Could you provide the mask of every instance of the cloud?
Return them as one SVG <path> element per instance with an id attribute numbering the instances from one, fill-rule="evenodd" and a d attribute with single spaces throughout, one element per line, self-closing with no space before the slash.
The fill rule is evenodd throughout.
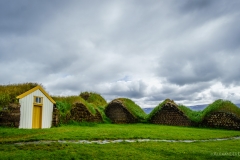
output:
<path id="1" fill-rule="evenodd" d="M 115 83 L 111 83 L 100 85 L 100 86 L 102 89 L 103 94 L 107 95 L 124 96 L 131 98 L 140 98 L 144 96 L 147 86 L 143 81 L 139 80 L 137 81 L 118 81 Z"/>
<path id="2" fill-rule="evenodd" d="M 11 1 L 2 0 L 0 4 L 0 62 L 1 84 L 28 82 L 32 81 L 42 83 L 51 95 L 77 95 L 83 91 L 92 91 L 100 93 L 109 101 L 118 97 L 129 97 L 143 107 L 155 106 L 166 98 L 170 98 L 184 104 L 202 104 L 209 103 L 218 98 L 226 98 L 238 102 L 239 91 L 234 88 L 239 88 L 240 72 L 239 58 L 240 24 L 238 20 L 240 2 L 236 0 L 228 1 L 223 0 L 201 1 L 176 1 L 172 0 L 166 1 L 111 1 L 107 0 L 101 1 L 77 1 L 73 0 L 67 1 L 63 0 L 57 1 L 32 1 L 28 0 L 18 1 Z"/>

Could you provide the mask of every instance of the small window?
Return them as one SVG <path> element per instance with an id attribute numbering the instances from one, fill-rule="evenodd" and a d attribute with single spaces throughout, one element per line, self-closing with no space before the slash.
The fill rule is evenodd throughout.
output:
<path id="1" fill-rule="evenodd" d="M 34 100 L 35 98 L 35 103 L 40 103 L 41 105 L 42 101 L 42 97 L 35 97 Z"/>

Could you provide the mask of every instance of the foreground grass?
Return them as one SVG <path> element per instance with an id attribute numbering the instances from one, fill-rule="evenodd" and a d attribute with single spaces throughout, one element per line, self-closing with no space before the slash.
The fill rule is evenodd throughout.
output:
<path id="1" fill-rule="evenodd" d="M 153 139 L 188 140 L 201 140 L 219 138 L 225 138 L 237 136 L 240 136 L 240 131 L 222 130 L 218 129 L 198 128 L 182 127 L 172 126 L 168 126 L 149 124 L 124 124 L 120 125 L 112 124 L 92 124 L 90 123 L 84 126 L 63 126 L 55 128 L 47 129 L 28 129 L 6 128 L 0 128 L 0 143 L 2 144 L 18 142 L 29 141 L 52 140 L 93 140 L 100 139 L 98 140 L 111 139 Z"/>
<path id="2" fill-rule="evenodd" d="M 106 144 L 103 145 L 99 144 L 63 144 L 55 143 L 51 144 L 29 145 L 18 145 L 6 144 L 0 145 L 0 159 L 139 159 L 204 159 L 240 159 L 240 151 L 239 146 L 240 140 L 230 140 L 228 141 L 199 142 L 193 143 L 178 143 L 156 142 L 130 143 Z"/>

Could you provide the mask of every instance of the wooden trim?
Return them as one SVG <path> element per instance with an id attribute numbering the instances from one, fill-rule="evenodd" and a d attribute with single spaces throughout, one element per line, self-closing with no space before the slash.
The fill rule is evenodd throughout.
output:
<path id="1" fill-rule="evenodd" d="M 39 103 L 33 103 L 34 106 L 43 106 L 43 104 Z"/>
<path id="2" fill-rule="evenodd" d="M 16 97 L 16 98 L 20 99 L 25 97 L 26 96 L 39 89 L 53 104 L 57 104 L 56 103 L 49 95 L 39 84 L 38 86 L 37 86 L 26 92 Z"/>

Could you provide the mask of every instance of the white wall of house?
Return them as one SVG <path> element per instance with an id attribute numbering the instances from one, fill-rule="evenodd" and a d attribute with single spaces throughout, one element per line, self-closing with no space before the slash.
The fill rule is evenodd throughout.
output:
<path id="1" fill-rule="evenodd" d="M 52 123 L 52 116 L 53 108 L 53 104 L 39 89 L 35 91 L 24 97 L 18 100 L 21 106 L 20 109 L 20 121 L 19 128 L 26 128 L 30 129 L 32 128 L 33 108 L 34 96 L 36 96 L 43 97 L 42 116 L 42 128 L 50 128 Z"/>

